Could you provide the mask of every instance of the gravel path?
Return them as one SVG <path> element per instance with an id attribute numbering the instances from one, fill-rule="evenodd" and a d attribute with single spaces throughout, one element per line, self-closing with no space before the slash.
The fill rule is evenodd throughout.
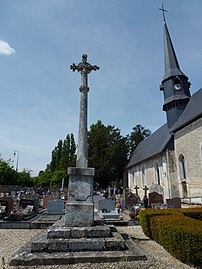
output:
<path id="1" fill-rule="evenodd" d="M 195 268 L 184 264 L 174 258 L 162 247 L 155 242 L 146 237 L 142 231 L 141 226 L 130 226 L 126 227 L 116 227 L 121 233 L 125 233 L 131 236 L 136 241 L 138 245 L 147 256 L 147 261 L 116 262 L 118 263 L 103 263 L 95 264 L 87 263 L 83 264 L 65 265 L 44 266 L 22 267 L 23 266 L 12 267 L 8 265 L 10 257 L 14 252 L 28 241 L 34 236 L 42 230 L 15 229 L 0 229 L 0 268 L 3 269 L 29 269 L 27 268 L 36 269 L 34 268 L 41 269 L 93 269 L 121 269 L 140 268 L 144 269 L 148 268 L 163 269 L 184 269 Z M 5 266 L 3 264 L 5 260 Z"/>

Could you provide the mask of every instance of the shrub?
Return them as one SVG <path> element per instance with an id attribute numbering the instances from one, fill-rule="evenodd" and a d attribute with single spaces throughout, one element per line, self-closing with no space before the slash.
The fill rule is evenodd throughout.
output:
<path id="1" fill-rule="evenodd" d="M 150 227 L 152 238 L 160 244 L 169 252 L 175 257 L 183 262 L 188 264 L 192 264 L 197 266 L 202 265 L 202 223 L 196 220 L 187 217 L 182 215 L 160 215 L 158 216 L 152 216 L 150 222 Z"/>
<path id="2" fill-rule="evenodd" d="M 192 264 L 196 266 L 202 266 L 202 222 L 193 218 L 201 218 L 202 208 L 187 208 L 185 209 L 151 209 L 145 210 L 140 212 L 139 216 L 141 225 L 145 235 L 156 241 L 160 244 L 169 252 L 175 257 L 183 262 L 188 264 Z"/>

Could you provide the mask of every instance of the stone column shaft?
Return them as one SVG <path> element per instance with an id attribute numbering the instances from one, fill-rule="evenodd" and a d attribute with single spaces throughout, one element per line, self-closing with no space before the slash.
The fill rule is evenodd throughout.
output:
<path id="1" fill-rule="evenodd" d="M 88 98 L 88 94 L 89 88 L 85 86 L 81 86 L 80 89 L 81 94 L 80 97 L 80 112 L 79 125 L 78 140 L 77 159 L 76 166 L 80 168 L 87 168 L 88 166 L 88 150 L 87 131 L 87 114 Z"/>

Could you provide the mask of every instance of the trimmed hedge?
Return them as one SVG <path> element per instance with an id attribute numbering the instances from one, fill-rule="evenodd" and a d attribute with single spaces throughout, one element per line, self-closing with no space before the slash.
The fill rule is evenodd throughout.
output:
<path id="1" fill-rule="evenodd" d="M 202 213 L 202 207 L 199 208 L 190 208 L 172 209 L 153 209 L 141 210 L 139 214 L 139 217 L 140 223 L 145 234 L 147 236 L 151 238 L 150 223 L 150 217 L 156 215 L 181 215 L 192 214 L 192 216 L 190 215 L 188 216 L 193 217 L 193 214 L 198 214 Z"/>
<path id="2" fill-rule="evenodd" d="M 202 222 L 186 216 L 184 214 L 190 213 L 194 213 L 198 215 L 199 212 L 202 212 L 202 208 L 191 208 L 187 209 L 166 209 L 152 210 L 152 209 L 141 211 L 139 216 L 141 225 L 143 230 L 146 235 L 160 244 L 169 252 L 175 257 L 185 263 L 197 266 L 202 267 Z"/>
<path id="3" fill-rule="evenodd" d="M 188 217 L 190 217 L 194 219 L 202 221 L 202 211 L 200 212 L 185 212 L 184 215 Z"/>
<path id="4" fill-rule="evenodd" d="M 139 214 L 139 218 L 141 226 L 145 235 L 149 237 L 150 238 L 152 238 L 152 236 L 150 228 L 150 219 L 152 216 L 161 215 L 168 215 L 179 214 L 181 213 L 177 211 L 179 210 L 173 209 L 149 209 L 145 210 L 141 210 Z"/>

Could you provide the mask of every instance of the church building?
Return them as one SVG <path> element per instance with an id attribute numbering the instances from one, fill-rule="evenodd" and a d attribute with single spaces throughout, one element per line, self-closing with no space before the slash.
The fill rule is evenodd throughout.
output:
<path id="1" fill-rule="evenodd" d="M 190 83 L 188 77 L 181 71 L 168 29 L 166 21 L 164 19 L 164 55 L 165 73 L 160 86 L 160 91 L 162 91 L 164 98 L 163 110 L 166 114 L 167 122 L 139 144 L 132 154 L 126 169 L 128 183 L 128 187 L 134 194 L 138 188 L 139 197 L 143 199 L 145 194 L 145 189 L 148 188 L 148 192 L 157 192 L 163 195 L 165 201 L 169 198 L 179 197 L 186 199 L 191 198 L 191 202 L 202 203 L 202 89 L 198 90 L 192 97 L 190 93 Z"/>

